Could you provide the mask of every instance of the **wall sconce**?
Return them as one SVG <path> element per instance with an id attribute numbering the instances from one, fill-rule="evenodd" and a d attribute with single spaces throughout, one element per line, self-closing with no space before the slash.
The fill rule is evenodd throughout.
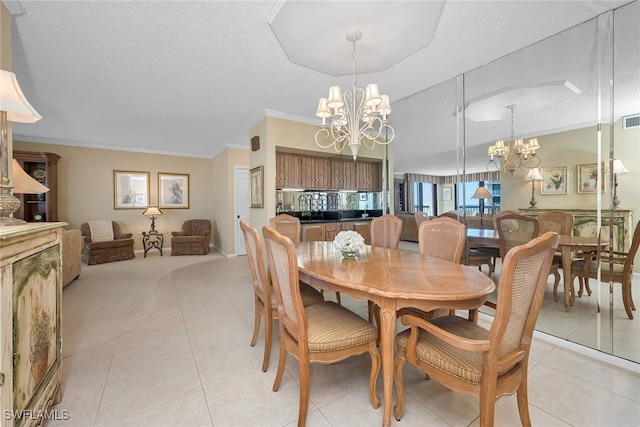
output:
<path id="1" fill-rule="evenodd" d="M 149 234 L 155 234 L 159 233 L 155 230 L 155 221 L 157 217 L 157 215 L 162 215 L 162 211 L 156 206 L 149 205 L 146 210 L 142 213 L 145 215 L 151 215 L 150 220 L 151 218 L 151 228 L 149 232 Z"/>
<path id="2" fill-rule="evenodd" d="M 537 202 L 535 199 L 535 182 L 544 180 L 539 170 L 536 166 L 535 168 L 529 170 L 529 171 L 524 179 L 531 181 L 531 197 L 530 204 L 531 208 L 535 208 Z"/>
<path id="3" fill-rule="evenodd" d="M 614 210 L 621 203 L 617 196 L 617 185 L 618 187 L 617 178 L 617 174 L 625 174 L 630 172 L 625 168 L 620 159 L 614 159 L 613 163 L 614 185 L 613 201 L 612 202 Z"/>
<path id="4" fill-rule="evenodd" d="M 34 123 L 42 118 L 26 99 L 21 90 L 14 73 L 4 70 L 0 70 L 0 193 L 0 226 L 15 225 L 20 225 L 26 222 L 11 216 L 20 208 L 20 201 L 12 193 L 11 178 L 9 174 L 9 122 Z"/>

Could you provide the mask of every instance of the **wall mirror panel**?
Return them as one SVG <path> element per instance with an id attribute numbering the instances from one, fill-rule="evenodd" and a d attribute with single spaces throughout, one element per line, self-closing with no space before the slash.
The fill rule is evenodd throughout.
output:
<path id="1" fill-rule="evenodd" d="M 402 172 L 453 177 L 461 183 L 490 168 L 487 148 L 497 140 L 511 140 L 512 128 L 515 138 L 536 138 L 540 147 L 537 155 L 544 181 L 533 181 L 533 194 L 538 212 L 545 209 L 570 210 L 575 216 L 574 234 L 595 236 L 600 229 L 602 238 L 618 249 L 628 249 L 640 210 L 640 202 L 633 184 L 640 181 L 640 129 L 622 129 L 625 118 L 640 113 L 640 31 L 635 23 L 640 22 L 640 8 L 637 1 L 582 24 L 395 104 L 394 126 L 398 135 L 423 135 L 425 149 L 433 152 L 419 170 Z M 551 279 L 536 328 L 542 332 L 640 363 L 640 318 L 630 319 L 624 310 L 620 285 L 590 281 L 592 294 L 576 298 L 569 313 L 565 310 L 562 280 L 559 287 L 559 302 L 554 300 Z M 524 179 L 528 169 L 523 167 L 511 177 L 509 172 L 500 172 L 501 209 L 531 210 L 532 182 Z M 628 173 L 617 176 L 617 189 L 606 168 L 614 159 L 622 159 Z M 636 261 L 635 295 L 640 292 L 639 269 Z M 615 210 L 612 201 L 614 189 L 621 201 Z M 462 203 L 455 206 L 461 211 L 474 212 Z M 443 139 L 450 148 L 441 149 Z M 513 105 L 513 123 L 509 107 Z"/>

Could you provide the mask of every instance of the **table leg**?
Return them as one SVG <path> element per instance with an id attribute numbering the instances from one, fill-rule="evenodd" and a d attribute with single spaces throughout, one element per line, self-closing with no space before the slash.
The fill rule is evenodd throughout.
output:
<path id="1" fill-rule="evenodd" d="M 393 395 L 393 365 L 395 342 L 396 307 L 394 301 L 383 300 L 380 312 L 381 323 L 380 328 L 380 348 L 382 365 L 383 383 L 383 427 L 390 427 Z"/>
<path id="2" fill-rule="evenodd" d="M 573 296 L 573 290 L 571 282 L 570 284 L 571 274 L 571 262 L 572 264 L 571 255 L 572 250 L 571 246 L 562 246 L 561 249 L 562 262 L 564 295 L 565 307 L 566 312 L 570 312 Z"/>

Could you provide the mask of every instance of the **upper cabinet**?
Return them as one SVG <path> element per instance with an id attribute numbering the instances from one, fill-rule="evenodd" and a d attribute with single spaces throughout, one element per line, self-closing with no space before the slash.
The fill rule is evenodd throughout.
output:
<path id="1" fill-rule="evenodd" d="M 308 190 L 326 191 L 343 190 L 351 190 L 376 192 L 382 190 L 382 163 L 378 161 L 369 161 L 322 157 L 280 152 L 276 152 L 276 188 L 302 188 Z"/>
<path id="2" fill-rule="evenodd" d="M 276 179 L 276 188 L 280 189 L 285 188 L 302 188 L 301 175 L 301 156 L 295 154 L 276 152 L 276 168 L 277 172 Z"/>
<path id="3" fill-rule="evenodd" d="M 39 222 L 43 221 L 54 222 L 58 220 L 57 215 L 57 163 L 60 157 L 59 155 L 52 153 L 33 152 L 21 151 L 14 151 L 13 156 L 23 169 L 28 175 L 48 188 L 48 192 L 40 194 L 15 194 L 20 200 L 21 206 L 14 216 L 29 222 Z"/>

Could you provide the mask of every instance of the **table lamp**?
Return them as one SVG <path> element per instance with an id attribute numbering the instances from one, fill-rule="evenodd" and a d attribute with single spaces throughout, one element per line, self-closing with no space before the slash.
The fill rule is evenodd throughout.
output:
<path id="1" fill-rule="evenodd" d="M 151 215 L 151 228 L 149 232 L 149 234 L 157 234 L 157 231 L 155 229 L 155 222 L 157 215 L 162 215 L 162 212 L 157 206 L 149 205 L 142 214 L 147 215 Z"/>
<path id="2" fill-rule="evenodd" d="M 484 200 L 486 199 L 490 199 L 493 197 L 491 193 L 487 190 L 487 188 L 483 186 L 479 186 L 471 197 L 473 199 L 478 199 L 479 201 L 479 210 L 481 217 L 484 213 Z"/>
<path id="3" fill-rule="evenodd" d="M 543 179 L 538 167 L 530 169 L 528 173 L 524 179 L 531 181 L 531 191 L 532 197 L 529 203 L 530 203 L 531 208 L 535 208 L 537 202 L 535 199 L 535 182 L 544 180 Z"/>
<path id="4" fill-rule="evenodd" d="M 12 193 L 11 178 L 9 174 L 9 122 L 34 123 L 42 118 L 26 99 L 21 90 L 14 73 L 4 70 L 0 70 L 0 193 L 0 226 L 20 225 L 26 222 L 11 216 L 20 208 L 20 201 Z"/>

